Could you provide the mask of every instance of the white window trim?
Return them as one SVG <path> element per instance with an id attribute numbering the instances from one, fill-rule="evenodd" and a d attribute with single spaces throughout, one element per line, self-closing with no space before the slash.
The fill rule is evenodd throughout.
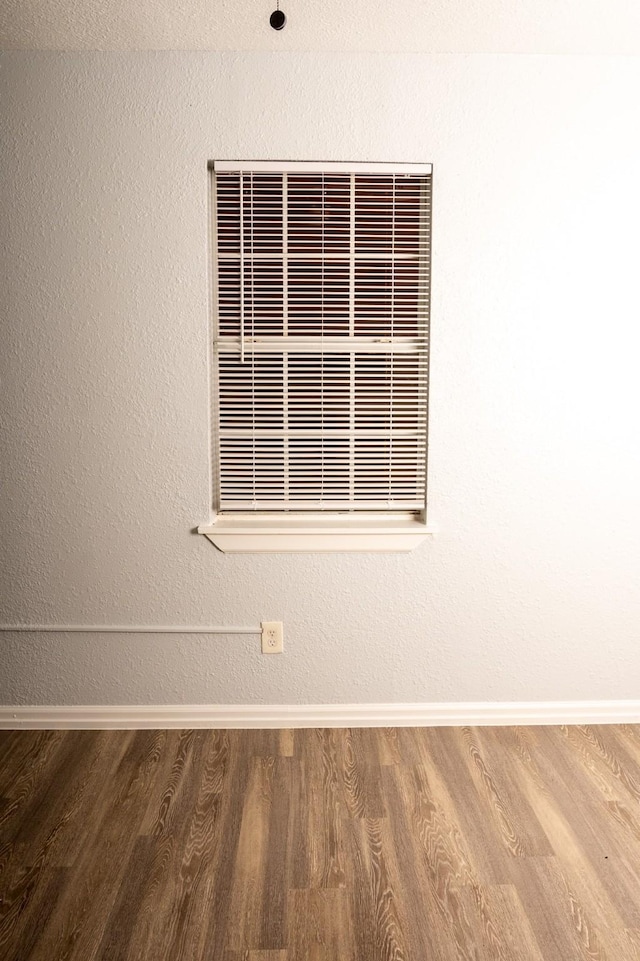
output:
<path id="1" fill-rule="evenodd" d="M 343 512 L 330 510 L 298 512 L 293 511 L 212 513 L 209 522 L 198 527 L 197 531 L 208 538 L 222 553 L 339 552 L 409 552 L 435 532 L 435 528 L 426 522 L 426 508 L 420 511 L 371 511 Z M 288 162 L 254 161 L 216 161 L 208 165 L 211 172 L 237 170 L 242 166 L 255 172 L 301 172 L 322 170 L 326 172 L 411 173 L 432 173 L 432 164 L 386 164 L 294 161 Z M 210 204 L 210 222 L 212 253 L 215 248 L 216 225 L 215 220 L 215 202 Z M 209 174 L 210 191 L 213 184 L 213 175 Z M 212 372 L 211 381 L 215 382 L 216 373 Z"/>
<path id="2" fill-rule="evenodd" d="M 209 169 L 219 172 L 235 172 L 242 169 L 256 173 L 316 173 L 320 171 L 325 173 L 402 174 L 432 174 L 432 164 L 426 163 L 380 163 L 364 162 L 358 163 L 330 161 L 215 161 L 209 164 Z"/>
<path id="3" fill-rule="evenodd" d="M 375 513 L 362 512 L 345 514 L 326 512 L 320 513 L 248 513 L 220 514 L 209 523 L 199 527 L 198 532 L 204 535 L 220 550 L 225 553 L 318 552 L 409 552 L 436 531 L 411 512 Z"/>

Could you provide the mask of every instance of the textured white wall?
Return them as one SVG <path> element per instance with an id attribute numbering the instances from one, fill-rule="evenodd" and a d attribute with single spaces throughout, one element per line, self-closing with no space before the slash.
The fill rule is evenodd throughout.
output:
<path id="1" fill-rule="evenodd" d="M 288 0 L 280 0 L 288 19 L 284 31 L 274 32 L 269 25 L 269 15 L 275 8 L 277 0 L 135 0 L 107 0 L 82 4 L 74 0 L 4 0 L 0 6 L 0 47 L 15 49 L 84 49 L 111 50 L 148 49 L 313 51 L 326 50 L 453 52 L 640 53 L 640 7 L 636 0 L 430 0 Z"/>
<path id="2" fill-rule="evenodd" d="M 2 622 L 253 624 L 264 618 L 285 620 L 286 654 L 272 659 L 260 656 L 258 638 L 0 635 L 0 700 L 5 703 L 315 702 L 637 698 L 640 609 L 640 495 L 637 253 L 640 212 L 639 60 L 633 58 L 302 54 L 12 54 L 3 56 L 2 211 L 4 292 L 2 298 Z M 192 528 L 208 518 L 206 161 L 218 157 L 285 157 L 434 162 L 433 363 L 429 510 L 441 533 L 410 555 L 224 556 Z"/>

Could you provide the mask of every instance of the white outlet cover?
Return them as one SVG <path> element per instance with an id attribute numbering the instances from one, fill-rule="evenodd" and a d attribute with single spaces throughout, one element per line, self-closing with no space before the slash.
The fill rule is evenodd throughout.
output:
<path id="1" fill-rule="evenodd" d="M 283 622 L 277 621 L 262 622 L 262 652 L 265 654 L 275 654 L 283 652 Z"/>

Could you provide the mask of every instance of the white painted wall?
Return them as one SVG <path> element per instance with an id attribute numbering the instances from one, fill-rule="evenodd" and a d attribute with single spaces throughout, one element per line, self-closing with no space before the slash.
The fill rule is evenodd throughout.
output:
<path id="1" fill-rule="evenodd" d="M 440 0 L 303 0 L 280 0 L 288 19 L 284 31 L 276 32 L 269 27 L 269 16 L 276 6 L 276 0 L 135 0 L 102 0 L 98 3 L 79 4 L 76 0 L 4 0 L 0 6 L 0 47 L 7 49 L 189 50 L 334 51 L 410 51 L 454 53 L 500 52 L 505 53 L 640 53 L 640 8 L 636 0 Z"/>
<path id="2" fill-rule="evenodd" d="M 285 656 L 261 657 L 258 638 L 0 635 L 0 701 L 6 703 L 260 703 L 614 699 L 639 696 L 640 530 L 638 227 L 640 220 L 640 62 L 633 57 L 310 53 L 74 54 L 18 53 L 3 56 L 2 211 L 2 498 L 1 622 L 253 624 L 264 618 L 285 620 Z M 191 530 L 208 517 L 206 161 L 239 156 L 434 162 L 433 358 L 429 508 L 441 533 L 410 555 L 224 556 Z"/>

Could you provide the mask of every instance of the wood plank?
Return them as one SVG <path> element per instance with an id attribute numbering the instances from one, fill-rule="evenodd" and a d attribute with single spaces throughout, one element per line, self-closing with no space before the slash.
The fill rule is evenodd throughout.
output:
<path id="1" fill-rule="evenodd" d="M 329 729 L 302 731 L 296 741 L 297 761 L 300 766 L 296 769 L 297 783 L 294 787 L 291 824 L 292 887 L 330 888 L 341 887 L 345 885 L 346 857 L 345 819 L 348 814 L 343 772 L 342 732 Z"/>
<path id="2" fill-rule="evenodd" d="M 419 768 L 400 771 L 397 767 L 385 773 L 385 793 L 389 809 L 389 829 L 392 835 L 398 867 L 394 888 L 410 920 L 409 927 L 414 955 L 418 957 L 447 958 L 453 946 L 461 957 L 474 957 L 475 933 L 467 917 L 461 891 L 472 882 L 473 877 L 468 860 L 461 852 L 444 814 L 435 803 L 423 770 Z M 427 923 L 415 924 L 421 916 Z M 443 944 L 442 931 L 448 932 Z"/>
<path id="3" fill-rule="evenodd" d="M 141 958 L 166 955 L 179 957 L 198 956 L 204 939 L 205 917 L 210 887 L 210 872 L 218 841 L 217 826 L 228 753 L 227 733 L 198 731 L 193 738 L 179 737 L 169 780 L 172 792 L 171 802 L 163 795 L 149 834 L 145 836 L 149 843 L 146 859 L 147 883 L 138 898 L 138 910 L 127 949 L 129 956 Z M 118 917 L 110 918 L 110 927 L 118 931 Z M 179 866 L 176 860 L 176 851 L 180 851 Z M 159 801 L 156 793 L 154 805 Z"/>
<path id="4" fill-rule="evenodd" d="M 629 858 L 629 842 L 632 837 L 609 811 L 582 765 L 576 762 L 575 752 L 569 750 L 566 741 L 558 730 L 541 728 L 538 737 L 540 746 L 538 759 L 550 782 L 554 779 L 553 801 L 560 815 L 566 823 L 571 825 L 571 833 L 588 866 L 594 884 L 597 880 L 608 893 L 609 898 L 617 905 L 624 923 L 631 928 L 640 927 L 640 902 L 638 898 L 638 872 L 635 864 Z"/>
<path id="5" fill-rule="evenodd" d="M 477 957 L 479 961 L 555 961 L 556 955 L 551 952 L 542 953 L 538 944 L 528 916 L 514 885 L 493 885 L 483 886 L 474 884 L 462 888 L 460 894 L 461 902 L 473 935 L 473 943 L 469 947 L 469 953 L 460 957 Z"/>
<path id="6" fill-rule="evenodd" d="M 40 792 L 41 786 L 46 780 L 50 765 L 54 764 L 57 753 L 67 741 L 65 732 L 32 731 L 20 732 L 0 732 L 14 737 L 4 739 L 4 758 L 3 765 L 0 769 L 0 792 L 7 801 L 0 814 L 0 840 L 5 841 L 15 837 L 18 831 L 23 818 L 33 809 L 34 795 Z"/>
<path id="7" fill-rule="evenodd" d="M 288 957 L 293 961 L 298 958 L 312 961 L 358 961 L 359 956 L 356 951 L 351 912 L 351 892 L 345 887 L 290 891 L 289 896 Z"/>
<path id="8" fill-rule="evenodd" d="M 347 808 L 351 817 L 358 818 L 380 819 L 385 817 L 386 812 L 381 789 L 381 773 L 380 756 L 377 749 L 378 729 L 346 729 L 341 740 L 344 785 Z"/>
<path id="9" fill-rule="evenodd" d="M 407 947 L 409 928 L 403 916 L 403 908 L 394 882 L 396 873 L 391 865 L 392 847 L 383 818 L 362 818 L 353 821 L 350 826 L 353 842 L 353 857 L 354 875 L 352 884 L 354 923 L 358 956 L 362 958 L 375 958 L 381 961 L 400 961 L 411 956 Z M 418 933 L 424 933 L 426 926 L 421 926 Z"/>
<path id="10" fill-rule="evenodd" d="M 57 905 L 61 895 L 69 885 L 68 871 L 64 869 L 55 869 L 47 874 L 42 871 L 42 864 L 39 860 L 35 864 L 13 873 L 11 884 L 7 885 L 7 878 L 5 874 L 0 895 L 0 958 L 10 961 L 22 961 L 30 958 Z"/>
<path id="11" fill-rule="evenodd" d="M 265 896 L 266 858 L 268 847 L 268 831 L 271 815 L 275 759 L 256 756 L 251 759 L 251 771 L 243 808 L 242 823 L 233 867 L 233 883 L 231 888 L 228 925 L 226 934 L 227 946 L 233 950 L 256 950 L 262 948 L 263 905 Z"/>
<path id="12" fill-rule="evenodd" d="M 484 884 L 510 883 L 509 863 L 510 853 L 504 846 L 500 824 L 496 823 L 495 814 L 467 762 L 466 754 L 458 731 L 448 728 L 426 729 L 421 739 L 423 764 L 434 784 L 442 783 L 439 792 L 451 822 L 456 824 L 469 854 L 469 863 L 473 865 L 474 875 Z"/>

